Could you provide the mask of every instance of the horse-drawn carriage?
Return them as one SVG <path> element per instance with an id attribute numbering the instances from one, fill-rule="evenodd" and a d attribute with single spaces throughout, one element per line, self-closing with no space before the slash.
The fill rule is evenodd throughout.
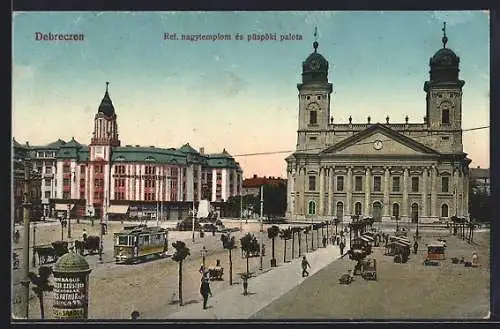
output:
<path id="1" fill-rule="evenodd" d="M 77 240 L 74 242 L 75 248 L 76 251 L 82 255 L 84 255 L 86 250 L 88 254 L 94 254 L 99 252 L 100 246 L 100 238 L 97 236 L 88 236 L 82 241 Z"/>
<path id="2" fill-rule="evenodd" d="M 44 264 L 50 261 L 53 262 L 57 261 L 57 259 L 68 252 L 68 242 L 64 241 L 56 241 L 48 245 L 34 246 L 34 250 L 38 255 L 39 260 L 39 264 Z"/>
<path id="3" fill-rule="evenodd" d="M 220 260 L 217 260 L 216 265 L 209 266 L 208 269 L 208 273 L 211 281 L 212 280 L 223 280 L 222 276 L 223 278 L 224 269 L 220 264 Z"/>

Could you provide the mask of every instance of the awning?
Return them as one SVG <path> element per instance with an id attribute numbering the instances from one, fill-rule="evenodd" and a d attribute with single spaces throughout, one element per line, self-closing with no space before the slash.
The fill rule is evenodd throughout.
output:
<path id="1" fill-rule="evenodd" d="M 55 210 L 58 211 L 67 211 L 68 209 L 68 204 L 55 204 Z M 74 204 L 70 204 L 70 210 L 72 210 L 74 206 Z"/>
<path id="2" fill-rule="evenodd" d="M 374 238 L 372 236 L 364 234 L 364 235 L 361 236 L 361 238 L 364 238 L 368 240 L 369 241 L 374 241 Z"/>
<path id="3" fill-rule="evenodd" d="M 129 206 L 130 205 L 111 205 L 108 210 L 108 213 L 117 214 L 125 214 L 128 212 Z"/>

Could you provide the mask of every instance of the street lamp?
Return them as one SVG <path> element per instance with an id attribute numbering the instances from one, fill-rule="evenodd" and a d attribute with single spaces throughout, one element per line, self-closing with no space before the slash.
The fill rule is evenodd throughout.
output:
<path id="1" fill-rule="evenodd" d="M 35 241 L 36 227 L 36 222 L 33 222 L 33 245 L 32 260 L 32 264 L 33 268 L 36 267 L 35 249 L 35 245 L 36 245 Z"/>
<path id="2" fill-rule="evenodd" d="M 67 238 L 70 239 L 71 237 L 71 229 L 70 216 L 70 212 L 71 204 L 68 204 L 67 217 L 68 224 L 67 222 L 68 227 Z"/>
<path id="3" fill-rule="evenodd" d="M 206 249 L 204 245 L 203 248 L 201 250 L 202 261 L 203 271 L 205 271 L 205 259 L 207 250 Z"/>

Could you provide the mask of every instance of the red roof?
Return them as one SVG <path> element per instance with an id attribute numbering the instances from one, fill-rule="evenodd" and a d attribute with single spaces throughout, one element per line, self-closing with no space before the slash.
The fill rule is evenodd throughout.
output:
<path id="1" fill-rule="evenodd" d="M 281 178 L 269 177 L 257 177 L 255 174 L 254 177 L 245 179 L 243 181 L 243 188 L 256 188 L 262 186 L 260 185 L 273 184 L 271 185 L 285 184 L 286 180 Z"/>

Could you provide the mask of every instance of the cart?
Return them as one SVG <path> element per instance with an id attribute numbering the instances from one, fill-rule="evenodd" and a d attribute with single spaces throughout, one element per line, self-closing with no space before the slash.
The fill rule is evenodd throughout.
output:
<path id="1" fill-rule="evenodd" d="M 219 266 L 209 266 L 208 269 L 210 280 L 223 280 L 223 267 Z"/>

